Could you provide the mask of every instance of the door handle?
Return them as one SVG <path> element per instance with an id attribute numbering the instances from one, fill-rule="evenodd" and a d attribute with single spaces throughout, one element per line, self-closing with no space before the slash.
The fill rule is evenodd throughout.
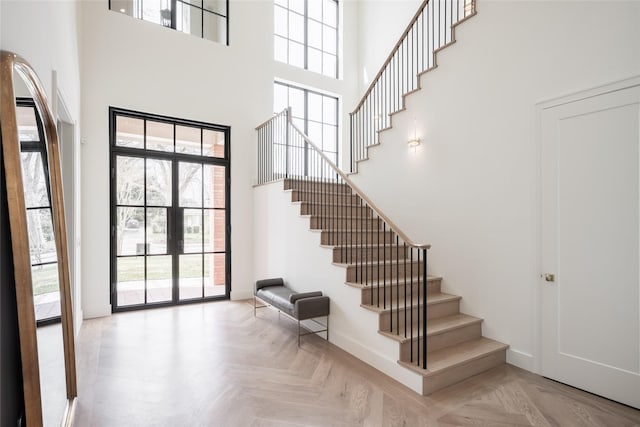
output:
<path id="1" fill-rule="evenodd" d="M 546 282 L 555 282 L 555 274 L 547 273 L 541 276 L 544 278 Z"/>

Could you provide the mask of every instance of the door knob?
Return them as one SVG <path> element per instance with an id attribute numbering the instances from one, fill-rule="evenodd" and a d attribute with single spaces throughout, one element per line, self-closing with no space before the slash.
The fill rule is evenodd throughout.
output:
<path id="1" fill-rule="evenodd" d="M 545 281 L 550 282 L 555 282 L 555 275 L 550 273 L 545 273 L 543 276 L 545 280 Z"/>

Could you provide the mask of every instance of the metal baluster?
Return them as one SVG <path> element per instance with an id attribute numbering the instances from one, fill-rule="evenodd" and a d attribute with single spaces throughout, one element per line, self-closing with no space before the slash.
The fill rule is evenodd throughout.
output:
<path id="1" fill-rule="evenodd" d="M 386 222 L 383 222 L 383 262 L 382 267 L 383 265 L 383 298 L 384 302 L 383 304 L 383 308 L 386 309 L 386 254 Z M 380 241 L 378 241 L 379 245 Z M 377 278 L 380 279 L 380 277 Z"/>
<path id="2" fill-rule="evenodd" d="M 427 249 L 423 249 L 423 270 L 422 274 L 423 278 L 423 284 L 424 288 L 423 293 L 423 325 L 423 369 L 427 369 L 427 285 Z"/>
<path id="3" fill-rule="evenodd" d="M 420 282 L 419 267 L 418 269 L 418 275 L 417 298 L 417 313 L 418 329 L 417 334 L 418 332 L 418 337 L 420 336 L 420 301 L 421 303 L 420 296 Z M 420 349 L 419 340 L 418 338 L 417 354 L 418 365 L 420 365 Z M 418 250 L 417 254 L 417 258 L 418 266 L 420 265 L 420 250 Z M 427 337 L 423 336 L 422 338 L 423 340 Z"/>
<path id="4" fill-rule="evenodd" d="M 400 276 L 399 271 L 399 263 L 400 261 L 398 249 L 399 249 L 399 239 L 396 233 L 396 302 L 398 309 L 400 304 L 399 291 L 399 280 Z M 398 329 L 397 334 L 400 335 L 399 313 L 399 309 L 396 312 L 396 322 Z M 405 271 L 406 271 L 406 266 L 404 267 Z M 406 305 L 405 310 L 406 312 Z"/>
<path id="5" fill-rule="evenodd" d="M 410 291 L 411 297 L 410 325 L 411 323 L 410 330 L 411 339 L 410 342 L 410 352 L 411 356 L 410 358 L 410 362 L 413 363 L 413 341 L 414 337 L 413 324 L 413 312 L 412 308 L 413 302 L 413 254 L 414 250 L 412 247 L 410 250 L 410 267 L 411 273 L 410 278 L 411 284 Z"/>

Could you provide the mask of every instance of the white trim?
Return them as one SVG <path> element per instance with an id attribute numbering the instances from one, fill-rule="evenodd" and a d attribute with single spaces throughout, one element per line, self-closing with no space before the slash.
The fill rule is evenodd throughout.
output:
<path id="1" fill-rule="evenodd" d="M 536 103 L 536 109 L 542 110 L 554 107 L 600 95 L 621 90 L 640 85 L 640 75 L 608 83 L 603 85 L 553 98 Z"/>
<path id="2" fill-rule="evenodd" d="M 506 359 L 507 363 L 529 371 L 534 372 L 534 367 L 535 363 L 534 356 L 531 354 L 514 349 L 510 348 L 507 350 Z"/>
<path id="3" fill-rule="evenodd" d="M 543 373 L 541 360 L 542 350 L 542 322 L 543 318 L 541 296 L 542 286 L 542 256 L 542 215 L 542 173 L 542 111 L 552 108 L 593 97 L 633 87 L 640 86 L 640 75 L 638 75 L 579 91 L 535 103 L 535 139 L 537 147 L 536 168 L 537 172 L 535 194 L 538 212 L 535 227 L 536 234 L 535 238 L 536 252 L 535 269 L 538 273 L 536 277 L 536 286 L 533 292 L 534 309 L 533 330 L 533 352 L 530 368 L 523 368 L 539 374 Z M 513 353 L 520 353 L 520 355 L 513 354 L 514 365 L 519 366 L 517 360 L 522 360 L 521 355 L 526 355 L 513 349 Z"/>

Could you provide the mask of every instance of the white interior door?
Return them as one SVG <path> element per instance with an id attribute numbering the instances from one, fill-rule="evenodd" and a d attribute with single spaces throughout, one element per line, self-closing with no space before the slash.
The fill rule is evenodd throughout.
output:
<path id="1" fill-rule="evenodd" d="M 639 180 L 640 132 L 640 86 L 633 86 L 542 109 L 542 298 L 541 303 L 542 371 L 543 375 L 628 405 L 640 408 L 640 362 L 639 221 L 640 187 Z"/>

